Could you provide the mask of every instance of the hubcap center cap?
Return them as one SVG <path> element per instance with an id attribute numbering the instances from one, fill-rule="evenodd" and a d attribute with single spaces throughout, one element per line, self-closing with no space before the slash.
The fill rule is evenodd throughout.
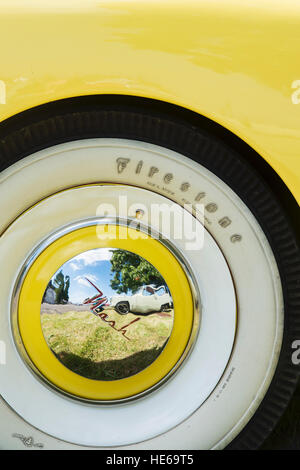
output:
<path id="1" fill-rule="evenodd" d="M 81 253 L 68 261 L 51 277 L 44 294 L 41 307 L 41 325 L 46 342 L 52 351 L 61 362 L 72 371 L 84 377 L 96 380 L 118 380 L 137 374 L 151 364 L 160 354 L 166 345 L 171 334 L 174 316 L 173 301 L 167 283 L 155 267 L 139 255 L 122 249 L 112 248 L 98 248 Z"/>
<path id="2" fill-rule="evenodd" d="M 171 247 L 142 231 L 127 226 L 127 222 L 108 223 L 107 219 L 99 219 L 98 223 L 88 222 L 67 229 L 65 234 L 58 234 L 56 240 L 45 244 L 41 252 L 36 254 L 24 277 L 19 295 L 18 320 L 20 333 L 30 364 L 51 386 L 74 397 L 105 402 L 128 399 L 148 392 L 170 377 L 183 361 L 195 338 L 194 329 L 198 323 L 195 300 L 189 278 Z M 99 238 L 99 226 L 105 228 L 104 233 Z"/>

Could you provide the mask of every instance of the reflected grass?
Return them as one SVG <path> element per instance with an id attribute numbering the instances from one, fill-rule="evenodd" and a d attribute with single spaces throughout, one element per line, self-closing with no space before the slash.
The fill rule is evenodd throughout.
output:
<path id="1" fill-rule="evenodd" d="M 100 380 L 115 380 L 134 375 L 148 366 L 158 357 L 165 345 L 171 332 L 173 321 L 173 311 L 163 314 L 157 313 L 146 316 L 141 316 L 139 321 L 129 327 L 126 335 L 130 340 L 126 339 L 120 332 L 114 330 L 106 323 L 88 311 L 70 311 L 62 313 L 42 313 L 41 318 L 43 332 L 49 347 L 60 361 L 67 367 L 78 374 L 91 379 Z M 109 319 L 116 322 L 116 328 L 120 328 L 138 317 L 137 315 L 130 314 L 123 316 L 118 315 L 113 309 L 106 309 L 105 313 L 109 314 Z"/>

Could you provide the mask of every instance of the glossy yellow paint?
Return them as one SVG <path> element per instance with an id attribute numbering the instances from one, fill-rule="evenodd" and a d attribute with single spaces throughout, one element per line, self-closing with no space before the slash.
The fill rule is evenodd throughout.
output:
<path id="1" fill-rule="evenodd" d="M 80 229 L 62 237 L 46 248 L 33 264 L 26 277 L 22 286 L 18 308 L 18 320 L 21 337 L 26 350 L 30 358 L 42 375 L 59 388 L 71 394 L 81 397 L 94 400 L 110 400 L 126 398 L 142 392 L 153 386 L 166 376 L 176 364 L 182 355 L 188 343 L 192 329 L 194 313 L 193 300 L 189 284 L 184 272 L 179 263 L 167 248 L 158 241 L 133 229 L 125 227 L 117 227 L 109 225 L 105 233 L 101 232 L 101 239 L 95 226 Z M 157 268 L 168 284 L 174 303 L 174 320 L 171 335 L 165 347 L 156 360 L 145 369 L 133 376 L 119 380 L 109 381 L 99 381 L 86 378 L 79 375 L 66 368 L 53 354 L 47 344 L 43 334 L 40 317 L 41 304 L 42 298 L 49 281 L 56 271 L 68 260 L 85 251 L 100 247 L 121 248 L 135 253 L 143 257 Z"/>
<path id="2" fill-rule="evenodd" d="M 0 121 L 31 107 L 55 100 L 75 96 L 97 94 L 114 94 L 133 95 L 162 100 L 185 107 L 210 118 L 232 131 L 260 153 L 277 172 L 300 203 L 300 102 L 297 82 L 300 78 L 299 50 L 300 44 L 300 3 L 296 0 L 128 0 L 61 0 L 19 1 L 13 0 L 0 0 L 1 79 L 6 84 L 6 104 L 0 104 Z"/>

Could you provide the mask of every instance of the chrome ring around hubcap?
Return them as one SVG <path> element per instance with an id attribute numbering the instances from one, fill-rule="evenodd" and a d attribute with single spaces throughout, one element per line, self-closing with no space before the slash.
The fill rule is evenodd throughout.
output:
<path id="1" fill-rule="evenodd" d="M 168 372 L 166 376 L 156 384 L 145 391 L 124 399 L 114 400 L 91 400 L 73 395 L 57 387 L 42 374 L 31 359 L 24 345 L 20 332 L 18 318 L 18 308 L 22 286 L 27 275 L 30 269 L 34 263 L 47 247 L 66 235 L 86 227 L 96 227 L 100 226 L 113 225 L 125 227 L 137 227 L 139 231 L 147 235 L 149 234 L 149 227 L 141 222 L 134 219 L 125 219 L 109 217 L 95 218 L 83 221 L 67 226 L 53 234 L 38 245 L 28 257 L 21 270 L 14 288 L 11 310 L 12 314 L 11 319 L 14 338 L 18 350 L 24 362 L 37 377 L 46 385 L 57 392 L 62 393 L 69 398 L 96 404 L 113 404 L 125 402 L 138 399 L 152 392 L 157 389 L 175 374 L 190 354 L 198 334 L 200 323 L 200 296 L 198 287 L 193 272 L 181 253 L 175 245 L 169 240 L 164 239 L 160 233 L 151 228 L 151 235 L 155 237 L 178 261 L 182 267 L 187 278 L 191 289 L 193 301 L 193 311 L 194 311 L 192 328 L 188 342 L 184 351 L 180 358 L 172 369 Z"/>

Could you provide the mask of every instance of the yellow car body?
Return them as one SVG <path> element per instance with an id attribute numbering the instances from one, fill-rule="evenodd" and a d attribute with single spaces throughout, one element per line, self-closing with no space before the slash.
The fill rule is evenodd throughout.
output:
<path id="1" fill-rule="evenodd" d="M 169 449 L 259 448 L 283 412 L 300 376 L 299 301 L 300 262 L 299 243 L 300 163 L 300 1 L 294 0 L 59 0 L 0 0 L 0 183 L 1 187 L 0 300 L 0 390 L 0 447 L 96 448 Z M 66 263 L 93 250 L 115 248 L 148 261 L 170 288 L 174 310 L 170 338 L 161 336 L 159 323 L 156 330 L 164 346 L 141 345 L 140 352 L 122 355 L 125 330 L 137 320 L 124 324 L 105 312 L 96 319 L 87 311 L 73 328 L 69 341 L 44 331 L 41 316 L 44 297 L 55 273 L 62 273 L 65 293 L 56 303 L 65 301 L 69 312 L 77 318 L 68 290 L 73 282 L 80 304 L 85 301 L 79 280 L 89 280 L 88 266 L 99 276 L 101 288 L 108 275 L 102 266 L 82 262 L 81 272 L 64 273 Z M 180 208 L 187 203 L 190 218 L 176 223 L 179 228 L 192 218 L 204 237 L 192 254 L 187 247 L 191 231 L 179 239 L 151 221 L 153 206 Z M 136 373 L 134 368 L 120 378 L 114 372 L 122 361 L 156 350 L 154 360 Z M 82 374 L 80 363 L 92 368 L 101 362 L 113 368 L 104 379 Z M 116 335 L 111 343 L 93 334 L 103 327 Z M 79 356 L 68 349 L 74 335 L 82 340 Z M 85 344 L 92 344 L 103 356 L 85 354 Z M 104 233 L 116 228 L 116 237 L 100 237 Z M 125 194 L 127 203 L 124 217 L 120 203 Z M 144 282 L 144 278 L 129 271 L 136 282 Z M 90 330 L 89 319 L 102 325 Z M 104 342 L 113 350 L 105 357 Z M 54 351 L 52 337 L 62 349 Z M 138 224 L 135 231 L 129 227 L 133 219 Z M 147 222 L 154 233 L 144 232 Z"/>
<path id="2" fill-rule="evenodd" d="M 300 79 L 299 52 L 300 4 L 295 0 L 246 0 L 242 2 L 238 0 L 110 0 L 105 1 L 93 0 L 44 0 L 40 1 L 2 0 L 0 4 L 1 24 L 0 32 L 1 54 L 0 121 L 4 121 L 26 110 L 58 100 L 89 95 L 124 95 L 158 100 L 185 108 L 210 119 L 230 131 L 249 145 L 274 169 L 299 203 L 300 197 Z"/>

